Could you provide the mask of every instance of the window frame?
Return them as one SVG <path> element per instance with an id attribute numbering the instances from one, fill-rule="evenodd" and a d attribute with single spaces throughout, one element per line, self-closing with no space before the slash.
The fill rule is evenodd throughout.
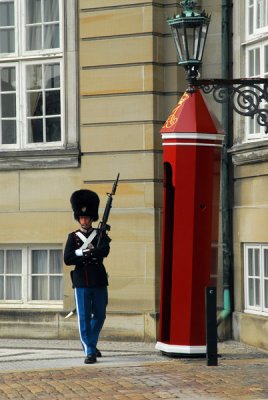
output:
<path id="1" fill-rule="evenodd" d="M 258 28 L 257 25 L 258 5 L 258 1 L 260 0 L 247 0 L 246 15 L 246 22 L 247 20 L 246 27 L 246 36 L 249 40 L 257 36 L 260 36 L 268 32 L 268 16 L 267 19 L 267 23 L 264 27 Z M 252 16 L 253 22 L 252 33 L 249 31 L 250 27 L 250 16 Z M 264 0 L 267 2 L 266 6 L 268 12 L 268 4 L 267 0 Z M 253 2 L 252 3 L 252 4 L 249 3 Z M 261 14 L 264 15 L 264 13 Z"/>
<path id="2" fill-rule="evenodd" d="M 245 49 L 246 63 L 245 62 L 246 68 L 246 76 L 250 78 L 259 78 L 261 77 L 268 78 L 268 71 L 265 71 L 265 49 L 266 47 L 268 52 L 268 36 L 266 39 L 253 43 L 247 45 Z M 245 122 L 245 139 L 247 143 L 252 141 L 267 140 L 268 136 L 265 132 L 265 127 L 258 125 L 254 117 L 254 125 L 258 127 L 259 131 L 258 132 L 250 133 L 252 119 L 247 118 Z M 260 58 L 259 59 L 259 71 L 254 70 L 255 73 L 251 74 L 250 67 L 250 55 L 252 51 L 254 55 L 253 65 L 255 70 L 256 62 L 256 52 L 259 51 Z M 264 104 L 268 109 L 268 103 L 262 103 L 262 108 Z"/>
<path id="3" fill-rule="evenodd" d="M 25 126 L 26 114 L 17 116 L 17 143 L 10 145 L 0 145 L 0 170 L 36 169 L 45 168 L 76 168 L 80 166 L 80 153 L 78 140 L 79 136 L 79 108 L 78 104 L 79 96 L 78 78 L 79 74 L 77 59 L 78 55 L 78 0 L 59 0 L 62 25 L 62 33 L 60 36 L 60 48 L 49 50 L 45 55 L 41 54 L 39 50 L 34 51 L 30 51 L 23 57 L 16 52 L 16 54 L 10 54 L 6 57 L 0 57 L 0 67 L 4 67 L 16 63 L 26 64 L 32 62 L 53 62 L 61 59 L 61 116 L 62 120 L 61 129 L 61 141 L 42 143 L 26 143 L 28 133 Z M 25 68 L 20 66 L 17 76 L 20 86 L 17 90 L 20 90 L 19 101 L 16 107 L 20 109 L 20 105 L 25 97 L 26 93 L 22 93 L 21 85 L 25 85 L 21 70 Z M 21 12 L 21 0 L 14 0 L 19 7 L 15 13 L 15 19 Z"/>
<path id="4" fill-rule="evenodd" d="M 1 244 L 0 249 L 5 251 L 10 250 L 20 250 L 22 255 L 22 261 L 21 284 L 21 290 L 22 298 L 19 300 L 0 300 L 0 309 L 20 308 L 27 309 L 45 308 L 48 309 L 63 309 L 64 304 L 64 294 L 62 294 L 62 300 L 32 300 L 32 259 L 31 261 L 32 250 L 44 250 L 48 251 L 53 250 L 58 250 L 62 253 L 62 245 L 50 245 L 25 245 L 19 246 L 13 245 L 7 246 Z M 62 259 L 62 273 L 57 275 L 62 277 L 62 286 L 64 291 L 64 270 L 63 257 Z"/>
<path id="5" fill-rule="evenodd" d="M 264 251 L 267 250 L 268 252 L 268 244 L 256 244 L 245 243 L 244 246 L 244 296 L 245 306 L 244 312 L 247 313 L 255 314 L 259 315 L 268 316 L 268 306 L 266 309 L 264 301 L 265 287 L 265 282 L 268 278 L 264 276 Z M 249 264 L 248 251 L 252 249 L 259 250 L 259 254 L 260 284 L 260 305 L 250 305 L 249 298 Z M 253 278 L 256 275 L 252 275 Z"/>
<path id="6" fill-rule="evenodd" d="M 63 19 L 64 14 L 63 9 L 64 11 L 64 1 L 60 0 L 58 0 L 59 2 L 59 26 L 62 28 L 58 30 L 60 34 L 59 47 L 57 48 L 53 48 L 42 50 L 27 50 L 26 47 L 26 30 L 28 29 L 24 29 L 22 39 L 22 50 L 23 54 L 30 56 L 35 55 L 42 55 L 46 54 L 46 55 L 59 53 L 59 54 L 64 52 L 64 36 L 65 32 L 64 25 L 64 17 Z M 26 7 L 23 7 L 24 11 L 24 12 L 21 13 L 21 24 L 22 28 L 27 26 L 26 15 Z M 19 8 L 21 7 L 21 3 L 19 3 Z M 44 24 L 42 20 L 42 28 Z M 44 0 L 41 0 L 42 4 Z"/>
<path id="7" fill-rule="evenodd" d="M 0 53 L 0 62 L 2 58 L 7 58 L 11 57 L 18 56 L 18 45 L 17 47 L 18 41 L 18 35 L 19 37 L 18 30 L 18 20 L 17 16 L 20 15 L 20 2 L 17 0 L 0 0 L 0 3 L 6 2 L 6 1 L 10 3 L 14 2 L 14 29 L 15 51 L 11 53 Z M 15 3 L 19 4 L 18 5 L 18 13 L 15 12 Z"/>
<path id="8" fill-rule="evenodd" d="M 30 143 L 26 137 L 26 135 L 23 135 L 23 143 L 22 148 L 25 149 L 36 149 L 34 150 L 40 149 L 40 150 L 44 149 L 53 148 L 53 149 L 58 148 L 63 148 L 65 144 L 65 126 L 64 122 L 65 120 L 65 116 L 64 97 L 65 99 L 64 90 L 64 85 L 61 81 L 60 87 L 61 105 L 61 112 L 60 116 L 61 120 L 61 140 L 52 142 L 34 142 Z M 29 61 L 23 63 L 22 68 L 23 69 L 22 76 L 26 77 L 26 70 L 27 66 L 41 64 L 42 66 L 46 64 L 55 63 L 59 63 L 60 67 L 60 77 L 64 76 L 64 69 L 63 60 L 59 58 L 50 59 Z M 21 79 L 22 85 L 22 89 L 23 97 L 21 107 L 24 107 L 23 118 L 23 124 L 27 124 L 28 119 L 27 116 L 27 96 L 26 79 Z M 24 131 L 29 133 L 25 127 Z"/>
<path id="9" fill-rule="evenodd" d="M 1 252 L 2 250 L 6 253 L 8 251 L 21 251 L 22 266 L 21 271 L 21 275 L 20 273 L 21 279 L 21 295 L 22 299 L 20 300 L 9 300 L 5 299 L 5 300 L 0 299 L 0 309 L 4 303 L 6 305 L 9 307 L 12 305 L 16 305 L 23 304 L 24 295 L 23 292 L 23 287 L 25 283 L 25 277 L 23 277 L 23 266 L 25 262 L 25 254 L 19 246 L 4 246 L 6 247 L 1 246 L 0 249 Z M 4 280 L 6 280 L 6 277 L 10 275 L 9 274 L 5 274 L 5 270 L 4 273 L 0 275 L 2 276 L 3 275 L 4 276 Z M 4 286 L 4 293 L 6 288 Z M 11 276 L 14 274 L 10 274 Z"/>
<path id="10" fill-rule="evenodd" d="M 1 150 L 5 150 L 6 149 L 11 150 L 15 150 L 20 148 L 20 142 L 21 138 L 18 134 L 19 126 L 19 120 L 18 116 L 19 112 L 20 104 L 17 100 L 16 102 L 16 130 L 17 142 L 14 144 L 1 144 Z M 18 94 L 18 88 L 20 80 L 19 78 L 18 65 L 11 62 L 7 62 L 9 63 L 1 64 L 0 62 L 0 70 L 4 68 L 14 67 L 16 72 L 16 98 L 18 97 L 17 92 Z M 2 129 L 0 129 L 0 140 L 1 138 L 0 144 L 2 141 Z M 0 119 L 2 122 L 2 108 L 0 111 Z M 0 91 L 0 95 L 2 93 L 1 89 Z M 1 98 L 0 100 L 0 107 L 1 105 Z"/>
<path id="11" fill-rule="evenodd" d="M 49 279 L 51 275 L 56 276 L 61 276 L 62 278 L 62 286 L 63 284 L 63 279 L 64 275 L 63 270 L 63 256 L 62 259 L 62 273 L 60 274 L 50 274 L 49 271 L 45 274 L 36 274 L 38 273 L 33 274 L 33 265 L 32 252 L 35 251 L 43 251 L 45 250 L 48 254 L 52 250 L 59 250 L 62 254 L 62 249 L 57 247 L 51 247 L 47 248 L 43 246 L 33 246 L 29 248 L 29 270 L 30 274 L 28 276 L 28 303 L 35 304 L 47 304 L 47 302 L 55 304 L 63 304 L 63 292 L 62 295 L 62 300 L 33 300 L 32 297 L 32 277 L 35 276 L 47 276 L 49 282 Z M 48 289 L 50 287 L 48 282 Z"/>

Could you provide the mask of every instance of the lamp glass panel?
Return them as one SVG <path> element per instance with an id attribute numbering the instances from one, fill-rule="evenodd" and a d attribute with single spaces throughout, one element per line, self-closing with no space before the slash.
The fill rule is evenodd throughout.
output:
<path id="1" fill-rule="evenodd" d="M 185 28 L 186 34 L 186 41 L 187 45 L 186 49 L 187 55 L 187 59 L 191 60 L 195 59 L 194 48 L 195 50 L 195 29 L 191 27 L 187 27 Z"/>
<path id="2" fill-rule="evenodd" d="M 201 27 L 198 27 L 194 28 L 194 50 L 193 55 L 194 59 L 199 60 L 200 60 L 200 40 L 201 36 L 200 31 L 201 33 Z"/>
<path id="3" fill-rule="evenodd" d="M 183 28 L 182 26 L 181 33 L 181 38 L 183 54 L 183 61 L 185 61 L 189 59 L 188 41 L 187 35 L 187 31 L 184 26 Z"/>
<path id="4" fill-rule="evenodd" d="M 202 60 L 205 44 L 208 28 L 208 25 L 202 25 L 200 35 L 199 53 L 198 58 L 200 61 Z"/>
<path id="5" fill-rule="evenodd" d="M 183 61 L 184 59 L 184 55 L 183 57 L 184 52 L 183 50 L 182 39 L 181 35 L 180 30 L 179 28 L 172 27 L 172 33 L 175 44 L 177 50 L 179 61 Z"/>

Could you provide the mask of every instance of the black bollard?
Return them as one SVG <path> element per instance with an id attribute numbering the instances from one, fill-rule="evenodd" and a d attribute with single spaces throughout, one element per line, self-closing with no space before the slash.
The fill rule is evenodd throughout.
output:
<path id="1" fill-rule="evenodd" d="M 216 287 L 206 287 L 205 295 L 206 305 L 206 331 L 207 353 L 206 351 L 207 366 L 218 366 L 217 341 L 217 327 L 216 294 Z"/>

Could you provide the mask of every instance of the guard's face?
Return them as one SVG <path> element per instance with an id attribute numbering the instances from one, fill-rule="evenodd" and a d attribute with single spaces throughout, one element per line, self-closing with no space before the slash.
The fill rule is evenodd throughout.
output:
<path id="1" fill-rule="evenodd" d="M 88 216 L 82 216 L 80 217 L 79 218 L 79 222 L 82 228 L 87 230 L 91 227 L 92 223 L 92 219 Z"/>

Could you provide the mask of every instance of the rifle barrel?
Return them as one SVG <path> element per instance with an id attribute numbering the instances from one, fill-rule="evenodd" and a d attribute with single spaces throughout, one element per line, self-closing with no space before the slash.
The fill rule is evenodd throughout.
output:
<path id="1" fill-rule="evenodd" d="M 107 229 L 108 226 L 107 223 L 112 205 L 113 197 L 111 197 L 115 194 L 119 179 L 119 174 L 120 176 L 119 172 L 115 181 L 114 181 L 111 193 L 107 193 L 108 198 L 107 201 L 104 212 L 102 221 L 100 222 L 99 227 L 99 235 L 97 245 L 98 248 L 102 237 L 102 236 Z"/>
<path id="2" fill-rule="evenodd" d="M 116 191 L 117 186 L 119 179 L 120 173 L 118 173 L 117 177 L 113 185 L 113 186 L 112 190 L 111 195 L 114 195 Z"/>

